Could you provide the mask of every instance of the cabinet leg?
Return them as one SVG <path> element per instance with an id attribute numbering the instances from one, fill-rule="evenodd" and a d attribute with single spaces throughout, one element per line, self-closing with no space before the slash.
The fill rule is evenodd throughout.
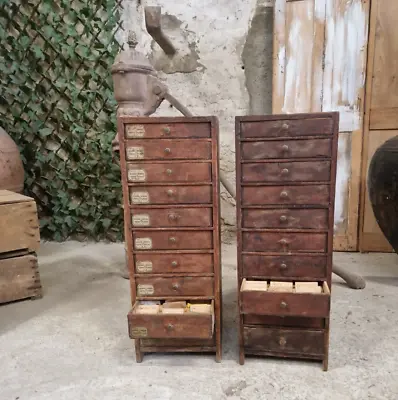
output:
<path id="1" fill-rule="evenodd" d="M 217 349 L 216 352 L 216 362 L 219 363 L 220 363 L 222 359 L 221 350 L 222 349 Z"/>
<path id="2" fill-rule="evenodd" d="M 239 363 L 240 365 L 244 365 L 245 361 L 245 356 L 244 349 L 242 348 L 240 348 L 239 355 Z"/>
<path id="3" fill-rule="evenodd" d="M 136 339 L 135 343 L 136 363 L 141 363 L 143 359 L 143 355 L 140 348 L 140 342 L 141 341 L 137 340 Z"/>
<path id="4" fill-rule="evenodd" d="M 323 360 L 323 371 L 328 371 L 328 356 L 327 354 Z"/>

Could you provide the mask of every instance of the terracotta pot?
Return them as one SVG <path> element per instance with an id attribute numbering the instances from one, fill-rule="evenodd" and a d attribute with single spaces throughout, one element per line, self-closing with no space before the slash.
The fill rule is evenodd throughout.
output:
<path id="1" fill-rule="evenodd" d="M 20 193 L 22 193 L 24 186 L 24 173 L 23 166 L 18 147 L 8 134 L 0 127 L 0 190 L 4 190 L 4 189 Z"/>

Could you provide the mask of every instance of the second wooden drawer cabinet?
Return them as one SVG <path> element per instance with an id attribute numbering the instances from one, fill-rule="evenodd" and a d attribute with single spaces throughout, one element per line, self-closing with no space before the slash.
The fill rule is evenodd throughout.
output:
<path id="1" fill-rule="evenodd" d="M 240 363 L 244 364 L 245 354 L 305 358 L 322 360 L 325 370 L 328 365 L 328 347 L 333 231 L 333 219 L 337 150 L 338 113 L 319 113 L 317 114 L 279 115 L 259 117 L 236 117 L 237 220 L 238 230 L 238 283 Z"/>
<path id="2" fill-rule="evenodd" d="M 119 135 L 124 203 L 125 235 L 128 251 L 132 303 L 133 307 L 128 315 L 129 335 L 135 342 L 137 362 L 141 362 L 143 353 L 168 351 L 215 352 L 217 361 L 221 360 L 221 285 L 218 166 L 218 124 L 215 118 L 126 118 L 119 119 Z"/>

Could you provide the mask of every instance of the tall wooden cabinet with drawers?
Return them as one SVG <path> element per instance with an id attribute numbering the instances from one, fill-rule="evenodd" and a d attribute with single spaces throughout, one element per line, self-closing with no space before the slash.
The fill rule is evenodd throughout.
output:
<path id="1" fill-rule="evenodd" d="M 328 347 L 333 238 L 335 182 L 337 157 L 338 113 L 307 114 L 236 117 L 237 222 L 238 228 L 238 283 L 240 364 L 244 364 L 245 354 L 322 360 L 325 371 L 328 364 Z"/>
<path id="2" fill-rule="evenodd" d="M 132 309 L 128 315 L 129 334 L 135 341 L 136 361 L 141 363 L 143 353 L 154 352 L 215 352 L 217 361 L 221 360 L 221 290 L 218 159 L 218 120 L 213 117 L 181 117 L 139 118 L 121 117 L 118 123 L 122 180 L 124 203 L 125 236 L 131 288 Z"/>

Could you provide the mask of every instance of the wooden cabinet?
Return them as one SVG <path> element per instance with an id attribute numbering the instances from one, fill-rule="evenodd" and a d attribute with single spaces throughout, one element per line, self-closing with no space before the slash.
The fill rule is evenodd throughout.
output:
<path id="1" fill-rule="evenodd" d="M 338 113 L 304 114 L 236 117 L 236 163 L 238 250 L 238 290 L 240 363 L 244 364 L 245 354 L 314 359 L 321 360 L 326 371 L 328 363 L 328 344 L 333 241 L 335 184 L 337 152 Z"/>
<path id="2" fill-rule="evenodd" d="M 218 155 L 218 123 L 215 117 L 173 118 L 141 118 L 121 117 L 118 124 L 124 205 L 125 233 L 131 290 L 132 308 L 128 315 L 129 336 L 135 340 L 137 362 L 141 362 L 144 352 L 215 352 L 217 361 L 221 361 L 221 290 Z"/>

